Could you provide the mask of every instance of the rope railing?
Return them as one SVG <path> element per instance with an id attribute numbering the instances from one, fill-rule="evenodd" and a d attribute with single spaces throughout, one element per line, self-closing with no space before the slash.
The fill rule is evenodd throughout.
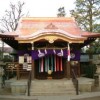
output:
<path id="1" fill-rule="evenodd" d="M 72 69 L 72 81 L 75 87 L 76 91 L 76 95 L 80 94 L 79 93 L 79 85 L 78 80 L 74 71 L 74 69 Z"/>
<path id="2" fill-rule="evenodd" d="M 30 96 L 30 89 L 32 76 L 32 72 L 30 71 L 27 84 L 28 86 L 28 90 L 27 93 L 28 91 L 27 95 Z"/>

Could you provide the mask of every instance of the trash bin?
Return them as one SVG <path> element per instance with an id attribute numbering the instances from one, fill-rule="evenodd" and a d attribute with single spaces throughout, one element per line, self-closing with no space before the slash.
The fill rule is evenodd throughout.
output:
<path id="1" fill-rule="evenodd" d="M 95 82 L 95 86 L 99 86 L 99 75 L 97 74 L 94 75 Z"/>

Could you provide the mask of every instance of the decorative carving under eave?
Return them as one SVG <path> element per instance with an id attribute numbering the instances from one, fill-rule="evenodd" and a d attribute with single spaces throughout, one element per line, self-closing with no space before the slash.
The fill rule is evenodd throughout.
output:
<path id="1" fill-rule="evenodd" d="M 71 38 L 62 36 L 56 35 L 58 34 L 54 35 L 48 34 L 47 35 L 43 35 L 39 37 L 35 38 L 27 39 L 21 39 L 17 41 L 20 43 L 29 43 L 39 41 L 44 39 L 45 40 L 49 41 L 49 43 L 54 43 L 54 41 L 59 40 L 59 39 L 63 41 L 65 41 L 71 43 L 84 43 L 84 39 L 77 39 L 73 38 L 75 39 Z"/>
<path id="2" fill-rule="evenodd" d="M 51 23 L 44 28 L 46 29 L 59 29 L 53 24 Z"/>
<path id="3" fill-rule="evenodd" d="M 56 36 L 45 36 L 45 40 L 48 40 L 50 44 L 51 43 L 55 43 L 53 42 L 58 39 Z"/>

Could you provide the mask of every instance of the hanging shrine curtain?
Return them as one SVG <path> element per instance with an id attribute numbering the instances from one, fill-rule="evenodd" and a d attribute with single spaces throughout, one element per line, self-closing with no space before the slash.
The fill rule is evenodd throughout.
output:
<path id="1" fill-rule="evenodd" d="M 61 49 L 57 50 L 59 49 L 55 50 L 51 49 L 46 50 L 47 49 L 43 50 L 39 50 L 25 51 L 20 51 L 18 52 L 19 56 L 21 56 L 27 54 L 31 57 L 32 57 L 33 61 L 34 60 L 38 59 L 39 63 L 38 67 L 39 65 L 39 72 L 48 72 L 48 70 L 52 70 L 54 72 L 59 71 L 63 71 L 63 65 L 62 60 L 64 57 L 67 61 L 68 57 L 68 50 L 64 49 L 63 50 Z M 71 51 L 70 56 L 71 58 L 69 59 L 74 60 L 78 60 L 79 62 L 80 58 L 80 52 L 78 51 Z"/>
<path id="2" fill-rule="evenodd" d="M 43 50 L 37 50 L 27 51 L 23 50 L 25 51 L 19 51 L 18 54 L 20 56 L 22 56 L 27 53 L 27 55 L 28 53 L 30 57 L 31 56 L 33 60 L 42 58 L 43 57 L 47 56 L 51 54 L 58 55 L 56 56 L 62 57 L 67 59 L 68 57 L 68 50 L 64 49 L 63 50 L 61 49 L 57 50 L 59 49 L 56 50 L 50 49 L 45 50 L 47 49 Z M 73 51 L 75 50 L 71 51 L 70 52 L 70 58 L 71 56 L 70 60 L 76 60 L 80 61 L 80 51 L 76 50 L 78 51 Z"/>
<path id="3" fill-rule="evenodd" d="M 63 68 L 62 57 L 58 57 L 57 55 L 50 55 L 48 56 L 43 57 L 39 59 L 38 60 L 39 68 L 39 72 L 48 72 L 50 70 L 53 72 L 59 71 L 63 71 Z"/>

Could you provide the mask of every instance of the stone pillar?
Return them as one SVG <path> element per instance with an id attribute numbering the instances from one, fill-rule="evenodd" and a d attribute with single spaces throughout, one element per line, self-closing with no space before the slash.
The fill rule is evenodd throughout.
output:
<path id="1" fill-rule="evenodd" d="M 100 74 L 100 65 L 97 65 L 97 68 L 96 73 L 99 74 Z"/>
<path id="2" fill-rule="evenodd" d="M 3 67 L 0 66 L 0 87 L 1 89 L 3 84 L 2 77 L 4 73 L 4 71 Z"/>
<path id="3" fill-rule="evenodd" d="M 98 80 L 99 84 L 98 84 L 100 87 L 100 65 L 97 65 L 96 75 L 98 76 Z"/>
<path id="4" fill-rule="evenodd" d="M 0 74 L 0 88 L 2 88 L 2 76 Z"/>

